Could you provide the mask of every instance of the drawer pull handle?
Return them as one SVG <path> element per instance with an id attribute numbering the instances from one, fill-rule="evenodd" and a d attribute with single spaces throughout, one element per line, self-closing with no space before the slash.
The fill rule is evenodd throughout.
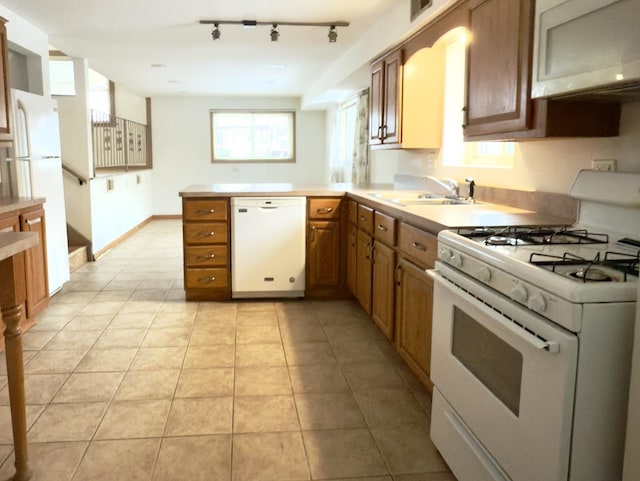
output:
<path id="1" fill-rule="evenodd" d="M 428 249 L 423 245 L 421 244 L 416 242 L 412 242 L 411 246 L 415 249 L 421 251 L 425 251 Z"/>
<path id="2" fill-rule="evenodd" d="M 200 231 L 199 234 L 202 237 L 211 237 L 215 236 L 215 231 Z"/>
<path id="3" fill-rule="evenodd" d="M 197 215 L 202 216 L 215 213 L 215 209 L 213 208 L 209 209 L 201 209 L 197 211 Z"/>
<path id="4" fill-rule="evenodd" d="M 197 260 L 201 261 L 215 258 L 215 254 L 210 254 L 208 255 L 203 255 L 197 256 Z"/>
<path id="5" fill-rule="evenodd" d="M 217 279 L 216 278 L 215 276 L 211 276 L 209 277 L 202 277 L 198 279 L 198 283 L 204 283 L 213 282 Z"/>
<path id="6" fill-rule="evenodd" d="M 388 232 L 388 228 L 386 226 L 378 224 L 380 225 L 377 226 L 378 230 L 379 230 L 383 232 Z"/>
<path id="7" fill-rule="evenodd" d="M 318 208 L 317 211 L 318 214 L 328 214 L 332 212 L 333 210 L 333 208 L 329 207 L 325 208 Z"/>
<path id="8" fill-rule="evenodd" d="M 360 220 L 364 222 L 368 222 L 368 218 L 365 216 L 360 216 Z"/>

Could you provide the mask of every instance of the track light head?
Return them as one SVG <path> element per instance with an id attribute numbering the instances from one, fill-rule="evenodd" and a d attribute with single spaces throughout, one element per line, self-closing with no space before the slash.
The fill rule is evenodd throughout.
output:
<path id="1" fill-rule="evenodd" d="M 213 29 L 211 34 L 214 41 L 219 40 L 221 36 L 221 33 L 219 29 L 218 23 L 215 23 L 214 25 L 214 29 Z"/>
<path id="2" fill-rule="evenodd" d="M 271 41 L 274 42 L 278 41 L 279 35 L 278 26 L 277 24 L 273 24 L 272 27 L 270 34 Z"/>
<path id="3" fill-rule="evenodd" d="M 331 25 L 329 29 L 328 38 L 330 43 L 335 43 L 337 40 L 337 36 L 338 36 L 336 27 L 335 25 Z"/>

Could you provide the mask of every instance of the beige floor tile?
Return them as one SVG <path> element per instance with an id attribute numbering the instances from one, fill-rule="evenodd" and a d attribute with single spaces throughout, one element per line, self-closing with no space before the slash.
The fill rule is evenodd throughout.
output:
<path id="1" fill-rule="evenodd" d="M 454 475 L 449 472 L 433 472 L 431 473 L 410 474 L 404 475 L 393 475 L 393 481 L 456 481 Z"/>
<path id="2" fill-rule="evenodd" d="M 236 304 L 238 312 L 257 311 L 271 311 L 275 312 L 275 303 L 270 301 L 262 300 L 247 300 Z"/>
<path id="3" fill-rule="evenodd" d="M 386 389 L 397 389 L 406 387 L 394 368 L 387 363 L 383 362 L 370 362 L 368 363 L 360 363 L 346 364 L 342 366 L 345 376 L 351 387 L 354 391 L 361 390 Z"/>
<path id="4" fill-rule="evenodd" d="M 349 344 L 371 340 L 375 340 L 374 329 L 378 329 L 369 321 L 365 322 L 359 321 L 329 325 L 325 325 L 324 328 L 328 340 L 333 344 Z"/>
<path id="5" fill-rule="evenodd" d="M 284 346 L 287 362 L 289 366 L 306 365 L 329 364 L 335 365 L 337 361 L 332 348 L 328 342 L 308 343 L 300 343 L 290 344 L 285 341 Z"/>
<path id="6" fill-rule="evenodd" d="M 160 443 L 160 439 L 136 439 L 128 440 L 95 441 L 91 443 L 72 481 L 149 481 Z"/>
<path id="7" fill-rule="evenodd" d="M 354 394 L 365 418 L 367 422 L 370 426 L 392 426 L 405 423 L 410 424 L 415 423 L 424 425 L 427 421 L 427 415 L 410 392 L 406 389 L 401 389 L 397 390 L 384 390 L 356 391 Z"/>
<path id="8" fill-rule="evenodd" d="M 256 395 L 268 395 L 291 394 L 292 390 L 288 372 L 286 367 L 237 367 L 235 374 L 235 396 Z"/>
<path id="9" fill-rule="evenodd" d="M 39 322 L 46 321 L 52 317 L 65 316 L 69 316 L 69 319 L 75 315 L 79 314 L 84 308 L 87 304 L 85 303 L 61 303 L 57 304 L 52 304 L 48 307 L 41 313 L 37 317 Z"/>
<path id="10" fill-rule="evenodd" d="M 124 375 L 124 372 L 92 372 L 88 373 L 72 373 L 53 400 L 56 403 L 83 402 L 108 401 L 112 399 Z"/>
<path id="11" fill-rule="evenodd" d="M 280 331 L 278 325 L 238 325 L 236 333 L 236 342 L 238 345 L 243 344 L 261 344 L 274 343 L 281 344 Z M 237 314 L 240 318 L 241 313 Z"/>
<path id="12" fill-rule="evenodd" d="M 160 308 L 158 314 L 169 313 L 194 314 L 194 320 L 198 309 L 198 302 L 185 302 L 185 294 L 183 288 L 178 289 L 173 289 L 169 291 Z"/>
<path id="13" fill-rule="evenodd" d="M 131 291 L 137 288 L 141 281 L 139 280 L 112 280 L 104 287 L 103 291 L 116 290 L 122 290 Z"/>
<path id="14" fill-rule="evenodd" d="M 9 480 L 9 476 L 13 475 L 15 473 L 14 462 L 14 458 L 9 456 L 13 453 L 13 445 L 4 445 L 0 444 L 0 473 L 7 472 L 0 475 L 2 478 L 0 479 L 5 479 Z"/>
<path id="15" fill-rule="evenodd" d="M 23 335 L 22 343 L 24 350 L 39 350 L 45 347 L 58 333 L 57 331 L 32 331 L 30 330 Z"/>
<path id="16" fill-rule="evenodd" d="M 175 393 L 177 382 L 180 372 L 177 368 L 172 370 L 132 371 L 127 372 L 121 384 L 115 397 L 116 400 L 129 400 L 144 399 L 148 400 L 157 399 L 172 399 Z"/>
<path id="17" fill-rule="evenodd" d="M 125 303 L 124 301 L 101 301 L 99 302 L 91 302 L 84 307 L 81 312 L 83 314 L 90 314 L 94 315 L 103 314 L 111 314 L 115 315 L 121 310 Z"/>
<path id="18" fill-rule="evenodd" d="M 159 309 L 162 302 L 161 300 L 133 300 L 129 299 L 122 307 L 120 311 L 122 313 L 156 313 Z M 146 292 L 144 291 L 134 291 L 137 292 Z"/>
<path id="19" fill-rule="evenodd" d="M 295 399 L 302 430 L 314 430 L 344 428 L 365 427 L 365 421 L 361 412 L 356 402 L 351 393 L 329 393 L 325 394 L 296 394 Z"/>
<path id="20" fill-rule="evenodd" d="M 210 368 L 208 369 L 183 369 L 180 376 L 176 393 L 176 398 L 208 397 L 211 396 L 228 396 L 233 395 L 234 371 L 232 368 Z"/>
<path id="21" fill-rule="evenodd" d="M 32 374 L 57 373 L 71 373 L 82 360 L 87 351 L 84 348 L 79 350 L 43 350 L 38 352 L 35 356 L 25 363 L 24 372 Z"/>
<path id="22" fill-rule="evenodd" d="M 129 367 L 137 351 L 135 348 L 124 348 L 98 349 L 94 348 L 87 352 L 87 353 L 79 364 L 76 369 L 77 372 L 124 371 Z"/>
<path id="23" fill-rule="evenodd" d="M 30 442 L 78 441 L 90 440 L 93 436 L 108 405 L 106 402 L 93 402 L 90 403 L 51 404 L 47 406 L 30 430 L 28 438 Z"/>
<path id="24" fill-rule="evenodd" d="M 274 310 L 259 311 L 246 311 L 242 310 L 237 313 L 237 326 L 242 326 L 274 325 L 278 325 L 278 318 Z"/>
<path id="25" fill-rule="evenodd" d="M 128 289 L 108 289 L 103 288 L 93 299 L 94 302 L 111 302 L 118 301 L 122 302 L 126 301 L 131 297 L 132 291 Z"/>
<path id="26" fill-rule="evenodd" d="M 113 316 L 109 314 L 103 315 L 88 315 L 84 314 L 82 315 L 76 315 L 65 325 L 64 330 L 71 331 L 95 330 L 100 331 L 107 327 L 113 318 Z"/>
<path id="27" fill-rule="evenodd" d="M 115 401 L 109 407 L 95 435 L 95 439 L 115 439 L 160 437 L 163 433 L 171 404 L 169 400 L 138 400 L 134 401 Z"/>
<path id="28" fill-rule="evenodd" d="M 25 392 L 26 404 L 36 405 L 37 404 L 46 404 L 50 402 L 67 379 L 68 374 L 26 374 L 24 377 Z M 0 405 L 8 405 L 9 401 L 8 386 L 5 386 L 0 392 Z"/>
<path id="29" fill-rule="evenodd" d="M 106 329 L 100 336 L 96 342 L 94 347 L 99 349 L 118 348 L 136 348 L 140 346 L 147 331 L 146 329 Z"/>
<path id="30" fill-rule="evenodd" d="M 9 406 L 0 406 L 0 445 L 7 444 L 13 444 L 12 424 L 10 408 Z M 44 405 L 28 405 L 26 408 L 26 413 L 27 429 L 29 429 L 44 410 L 46 406 Z M 0 465 L 2 462 L 0 459 Z"/>
<path id="31" fill-rule="evenodd" d="M 204 327 L 216 325 L 237 326 L 237 317 L 235 306 L 233 310 L 224 310 L 220 311 L 214 310 L 206 310 L 197 312 L 194 325 L 200 327 Z"/>
<path id="32" fill-rule="evenodd" d="M 430 439 L 427 423 L 411 425 L 399 425 L 395 427 L 385 427 L 371 428 L 372 433 L 389 468 L 390 474 L 401 474 L 435 472 L 447 472 L 448 468 Z"/>
<path id="33" fill-rule="evenodd" d="M 165 436 L 182 436 L 215 434 L 232 432 L 233 398 L 229 396 L 225 397 L 189 398 L 173 400 L 165 432 Z"/>
<path id="34" fill-rule="evenodd" d="M 195 325 L 192 331 L 189 345 L 196 346 L 208 346 L 222 344 L 235 344 L 236 332 L 236 326 L 218 325 L 208 325 L 204 327 L 199 325 Z"/>
<path id="35" fill-rule="evenodd" d="M 72 331 L 62 330 L 47 344 L 47 349 L 88 349 L 92 347 L 101 334 L 101 331 Z"/>
<path id="36" fill-rule="evenodd" d="M 192 345 L 187 348 L 183 366 L 185 369 L 219 367 L 233 367 L 235 360 L 235 353 L 236 349 L 234 345 L 195 346 Z"/>
<path id="37" fill-rule="evenodd" d="M 217 436 L 207 436 L 172 438 L 163 439 L 153 477 L 153 481 L 182 481 L 186 480 L 193 481 L 225 481 L 231 479 L 231 435 L 219 435 Z"/>
<path id="38" fill-rule="evenodd" d="M 374 362 L 384 363 L 386 360 L 384 356 L 378 347 L 377 343 L 373 341 L 366 341 L 347 344 L 335 344 L 333 347 L 336 357 L 340 363 L 344 364 L 351 363 Z"/>
<path id="39" fill-rule="evenodd" d="M 348 392 L 349 388 L 340 368 L 336 365 L 311 365 L 309 366 L 290 366 L 289 369 L 291 377 L 291 382 L 295 393 L 325 393 Z"/>
<path id="40" fill-rule="evenodd" d="M 293 396 L 287 395 L 280 396 L 236 396 L 234 402 L 233 433 L 266 432 L 297 431 L 301 429 L 300 428 Z"/>
<path id="41" fill-rule="evenodd" d="M 30 333 L 32 334 L 36 332 L 43 331 L 58 331 L 63 329 L 71 320 L 74 316 L 72 314 L 58 315 L 60 316 L 52 315 L 48 315 L 44 318 L 42 314 L 37 317 L 37 321 L 30 329 L 27 334 Z"/>
<path id="42" fill-rule="evenodd" d="M 115 316 L 107 328 L 111 329 L 146 329 L 151 326 L 155 314 L 152 312 L 143 312 L 141 313 L 120 313 Z"/>
<path id="43" fill-rule="evenodd" d="M 97 296 L 98 292 L 94 291 L 70 291 L 66 289 L 65 285 L 62 290 L 50 298 L 50 305 L 61 303 L 73 303 L 80 304 L 82 303 L 87 304 Z"/>
<path id="44" fill-rule="evenodd" d="M 8 376 L 4 375 L 0 375 L 0 389 L 7 385 L 8 381 Z"/>
<path id="45" fill-rule="evenodd" d="M 138 350 L 130 368 L 132 370 L 172 369 L 177 369 L 181 368 L 185 357 L 186 347 L 143 347 Z"/>
<path id="46" fill-rule="evenodd" d="M 155 329 L 166 328 L 191 328 L 195 321 L 195 311 L 186 313 L 176 312 L 158 312 L 155 317 L 151 327 Z"/>
<path id="47" fill-rule="evenodd" d="M 88 445 L 88 442 L 63 442 L 61 443 L 33 443 L 28 446 L 29 460 L 29 466 L 34 474 L 34 479 L 38 480 L 55 481 L 69 481 L 80 461 Z M 12 454 L 0 470 L 0 479 L 7 479 L 15 473 L 14 462 L 15 458 Z"/>
<path id="48" fill-rule="evenodd" d="M 279 343 L 271 344 L 238 344 L 236 348 L 235 357 L 235 365 L 239 367 L 252 366 L 285 366 L 286 363 L 283 346 Z"/>
<path id="49" fill-rule="evenodd" d="M 173 347 L 186 346 L 189 344 L 189 340 L 191 329 L 189 328 L 169 328 L 155 329 L 151 328 L 147 333 L 142 345 L 144 347 Z"/>
<path id="50" fill-rule="evenodd" d="M 328 342 L 323 328 L 318 322 L 296 321 L 281 323 L 281 330 L 283 342 L 290 344 L 301 343 Z"/>
<path id="51" fill-rule="evenodd" d="M 281 481 L 306 480 L 310 479 L 305 452 L 300 432 L 289 432 L 285 433 L 262 433 L 233 435 L 233 442 L 232 481 L 269 481 L 276 480 Z"/>
<path id="52" fill-rule="evenodd" d="M 304 442 L 313 479 L 326 479 L 330 478 L 381 475 L 388 474 L 387 468 L 369 431 L 365 429 L 343 429 L 345 430 L 303 431 Z"/>

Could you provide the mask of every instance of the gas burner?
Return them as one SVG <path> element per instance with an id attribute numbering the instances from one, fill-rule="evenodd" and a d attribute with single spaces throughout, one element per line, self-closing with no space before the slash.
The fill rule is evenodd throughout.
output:
<path id="1" fill-rule="evenodd" d="M 561 227 L 557 228 L 551 227 L 525 228 L 519 227 L 508 227 L 496 233 L 485 238 L 484 243 L 490 246 L 502 246 L 509 245 L 513 246 L 534 245 L 551 245 L 574 244 L 601 244 L 608 243 L 609 239 L 607 234 L 590 233 L 586 230 L 580 229 L 570 229 L 566 227 Z"/>
<path id="2" fill-rule="evenodd" d="M 496 235 L 492 235 L 485 240 L 485 244 L 494 246 L 509 245 L 514 245 L 515 239 L 510 236 Z"/>
<path id="3" fill-rule="evenodd" d="M 496 234 L 497 231 L 495 229 L 483 227 L 473 229 L 469 228 L 464 228 L 458 229 L 458 234 L 468 238 L 485 238 Z"/>
<path id="4" fill-rule="evenodd" d="M 612 277 L 602 270 L 596 267 L 589 266 L 587 267 L 583 267 L 568 274 L 572 277 L 585 282 L 610 282 L 614 280 Z"/>

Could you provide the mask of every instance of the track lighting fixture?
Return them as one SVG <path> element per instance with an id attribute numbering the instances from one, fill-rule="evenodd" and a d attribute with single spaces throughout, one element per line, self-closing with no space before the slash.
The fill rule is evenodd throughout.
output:
<path id="1" fill-rule="evenodd" d="M 335 43 L 337 40 L 337 36 L 338 36 L 337 32 L 336 27 L 335 25 L 331 25 L 329 29 L 328 37 L 330 43 Z"/>
<path id="2" fill-rule="evenodd" d="M 283 26 L 306 27 L 329 27 L 328 39 L 330 43 L 336 43 L 338 35 L 336 27 L 349 27 L 349 22 L 343 21 L 321 22 L 288 22 L 272 21 L 268 22 L 253 20 L 200 20 L 200 24 L 214 24 L 214 29 L 211 33 L 213 40 L 219 40 L 221 36 L 219 25 L 223 24 L 232 25 L 240 25 L 246 28 L 251 28 L 263 25 L 271 25 L 270 38 L 272 42 L 278 41 L 280 34 L 279 27 Z"/>
<path id="3" fill-rule="evenodd" d="M 270 34 L 271 41 L 274 42 L 278 41 L 279 33 L 277 24 L 273 24 Z"/>
<path id="4" fill-rule="evenodd" d="M 213 40 L 215 41 L 220 39 L 221 33 L 218 27 L 218 23 L 214 23 L 214 28 L 212 32 L 211 33 Z"/>

